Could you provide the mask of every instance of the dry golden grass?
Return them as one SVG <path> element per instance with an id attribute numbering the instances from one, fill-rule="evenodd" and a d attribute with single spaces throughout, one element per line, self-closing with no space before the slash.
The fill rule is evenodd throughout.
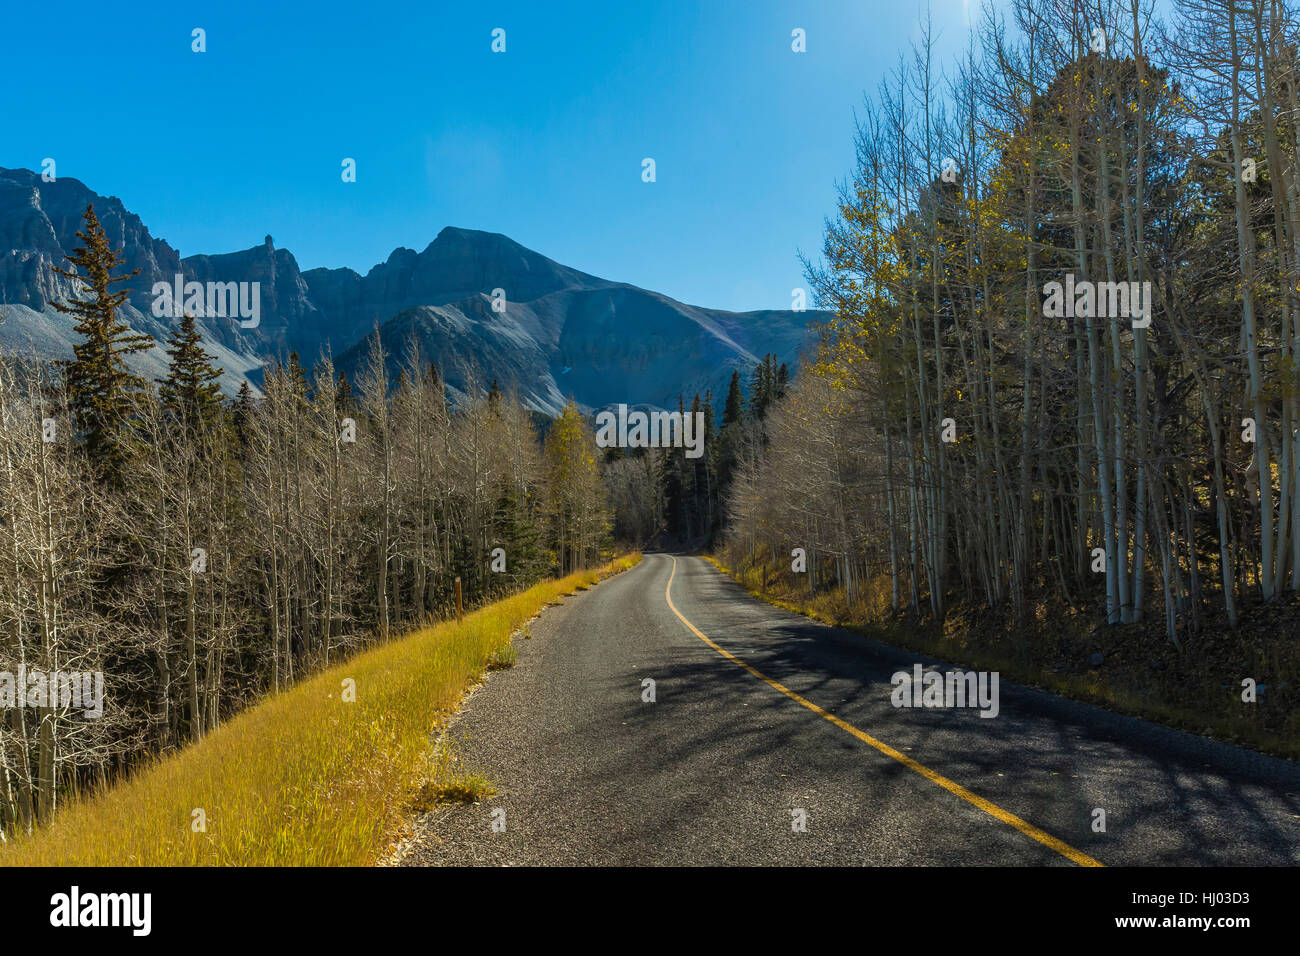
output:
<path id="1" fill-rule="evenodd" d="M 198 744 L 142 768 L 130 778 L 104 792 L 62 808 L 50 826 L 0 847 L 0 865 L 135 866 L 368 865 L 384 852 L 408 811 L 431 757 L 431 737 L 492 658 L 531 617 L 566 594 L 635 565 L 641 556 L 635 553 L 599 568 L 541 584 L 454 621 L 437 624 L 352 658 L 242 712 Z M 355 680 L 355 702 L 344 702 L 342 692 L 345 680 Z M 196 832 L 196 810 L 206 814 L 206 831 Z"/>

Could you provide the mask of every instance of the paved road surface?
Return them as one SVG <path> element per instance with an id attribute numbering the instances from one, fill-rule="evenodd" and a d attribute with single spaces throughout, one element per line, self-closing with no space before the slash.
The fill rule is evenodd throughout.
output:
<path id="1" fill-rule="evenodd" d="M 518 640 L 518 665 L 495 674 L 473 694 L 449 732 L 462 761 L 491 778 L 501 792 L 480 804 L 440 808 L 422 817 L 401 862 L 407 865 L 668 864 L 1027 865 L 1299 864 L 1300 860 L 1300 767 L 1002 682 L 998 717 L 980 718 L 977 710 L 894 708 L 890 675 L 924 659 L 765 605 L 699 558 L 650 553 L 638 566 L 552 608 L 531 624 L 532 640 Z M 1093 832 L 1094 808 L 1106 810 L 1106 833 Z M 644 678 L 655 680 L 655 703 L 642 702 Z M 791 829 L 797 807 L 806 812 L 806 833 Z M 504 832 L 493 831 L 493 810 L 505 810 Z"/>

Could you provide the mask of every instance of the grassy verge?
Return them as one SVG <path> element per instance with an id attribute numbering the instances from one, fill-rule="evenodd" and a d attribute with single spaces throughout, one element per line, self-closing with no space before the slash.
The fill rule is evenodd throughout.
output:
<path id="1" fill-rule="evenodd" d="M 466 615 L 462 622 L 444 622 L 360 654 L 242 712 L 201 742 L 147 766 L 119 785 L 62 809 L 49 827 L 0 847 L 0 865 L 224 865 L 369 865 L 387 848 L 395 831 L 421 796 L 415 791 L 435 761 L 430 739 L 477 677 L 510 645 L 511 637 L 545 606 L 637 563 L 641 555 L 629 555 L 598 568 L 544 583 Z M 355 683 L 355 701 L 345 701 L 350 681 Z"/>
<path id="2" fill-rule="evenodd" d="M 824 589 L 810 596 L 806 577 L 770 572 L 764 582 L 759 568 L 729 569 L 713 556 L 706 559 L 766 602 L 830 625 L 966 668 L 999 672 L 1006 679 L 1126 714 L 1291 760 L 1300 760 L 1300 696 L 1296 678 L 1300 671 L 1300 603 L 1245 608 L 1238 630 L 1209 626 L 1177 647 L 1164 637 L 1159 621 L 1113 628 L 1099 627 L 1091 616 L 1074 607 L 1039 605 L 1034 609 L 1034 621 L 1018 627 L 1005 616 L 977 608 L 953 608 L 943 625 L 891 613 L 887 581 L 866 582 L 862 599 L 850 607 L 842 589 Z M 1240 680 L 1248 675 L 1265 689 L 1254 704 L 1242 702 Z"/>

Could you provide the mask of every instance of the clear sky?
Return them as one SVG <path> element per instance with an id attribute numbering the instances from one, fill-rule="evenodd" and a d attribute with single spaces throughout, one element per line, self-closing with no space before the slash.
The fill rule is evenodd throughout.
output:
<path id="1" fill-rule="evenodd" d="M 422 250 L 446 224 L 500 232 L 568 266 L 662 292 L 689 303 L 728 309 L 789 308 L 791 288 L 804 284 L 796 252 L 819 253 L 823 219 L 834 211 L 835 184 L 851 171 L 853 111 L 913 41 L 924 0 L 664 0 L 660 2 L 356 2 L 74 2 L 9 4 L 0 36 L 6 107 L 0 130 L 0 165 L 38 169 L 44 157 L 56 158 L 58 172 L 118 198 L 184 255 L 233 251 L 259 244 L 268 233 L 305 268 L 349 266 L 363 273 L 400 245 Z M 939 37 L 937 63 L 951 64 L 969 32 L 964 0 L 930 0 Z M 191 52 L 191 30 L 205 29 L 207 53 Z M 493 28 L 506 30 L 506 53 L 491 52 Z M 343 183 L 343 158 L 357 160 L 357 182 Z M 790 50 L 794 28 L 806 31 L 806 53 Z M 641 181 L 645 156 L 655 159 L 657 182 Z"/>

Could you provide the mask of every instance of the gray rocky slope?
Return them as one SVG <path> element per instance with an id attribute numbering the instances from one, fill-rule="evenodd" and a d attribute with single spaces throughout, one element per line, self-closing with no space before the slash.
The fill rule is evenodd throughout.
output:
<path id="1" fill-rule="evenodd" d="M 326 350 L 352 376 L 376 328 L 395 366 L 414 341 L 456 392 L 471 380 L 516 388 L 527 405 L 553 415 L 571 395 L 585 411 L 621 402 L 670 408 L 710 388 L 718 405 L 733 369 L 747 370 L 769 351 L 793 366 L 811 337 L 810 327 L 829 318 L 825 312 L 779 310 L 736 313 L 686 305 L 661 294 L 589 275 L 555 262 L 499 234 L 447 227 L 421 252 L 401 247 L 364 275 L 347 268 L 301 270 L 289 250 L 275 248 L 270 236 L 253 248 L 225 254 L 182 257 L 115 197 L 103 197 L 71 177 L 45 183 L 35 171 L 0 168 L 0 352 L 31 352 L 49 358 L 68 358 L 76 338 L 72 320 L 51 305 L 79 292 L 54 270 L 75 247 L 85 208 L 92 201 L 113 247 L 123 250 L 125 269 L 141 271 L 124 286 L 132 290 L 122 315 L 131 327 L 163 341 L 178 320 L 154 315 L 154 283 L 172 283 L 179 272 L 187 282 L 260 283 L 260 320 L 256 328 L 243 328 L 237 318 L 202 317 L 198 322 L 206 344 L 223 369 L 222 387 L 231 394 L 246 380 L 256 387 L 266 362 L 282 360 L 295 351 L 308 367 Z M 132 359 L 137 371 L 152 378 L 164 374 L 166 358 L 160 347 Z M 504 311 L 493 309 L 493 293 L 504 293 Z"/>

